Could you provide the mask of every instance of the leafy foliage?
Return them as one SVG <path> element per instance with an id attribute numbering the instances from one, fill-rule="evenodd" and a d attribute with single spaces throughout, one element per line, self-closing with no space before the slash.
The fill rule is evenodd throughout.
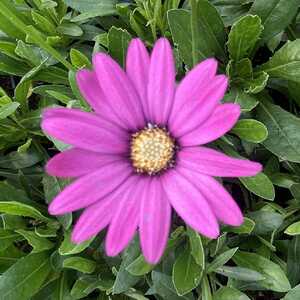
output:
<path id="1" fill-rule="evenodd" d="M 300 17 L 298 0 L 164 0 L 142 0 L 128 1 L 106 0 L 0 0 L 0 7 L 0 266 L 0 298 L 16 300 L 63 299 L 167 299 L 239 300 L 270 299 L 294 300 L 300 298 L 300 165 Z M 72 225 L 79 215 L 68 214 L 57 218 L 47 214 L 47 205 L 69 182 L 48 176 L 43 169 L 45 162 L 54 154 L 67 148 L 63 143 L 44 136 L 40 128 L 41 110 L 52 105 L 89 109 L 76 84 L 75 71 L 84 67 L 91 68 L 92 54 L 99 51 L 109 53 L 123 66 L 128 44 L 131 38 L 140 36 L 151 50 L 156 38 L 166 36 L 173 44 L 178 81 L 196 64 L 208 57 L 215 56 L 219 61 L 219 71 L 230 76 L 230 88 L 223 102 L 239 103 L 242 110 L 241 118 L 229 134 L 211 145 L 234 157 L 244 157 L 259 161 L 264 165 L 264 172 L 254 177 L 224 180 L 223 184 L 228 188 L 244 211 L 244 224 L 237 228 L 222 225 L 222 235 L 216 240 L 208 240 L 187 227 L 175 216 L 171 235 L 162 261 L 155 266 L 146 263 L 139 249 L 139 240 L 135 239 L 120 257 L 106 258 L 103 248 L 104 239 L 102 234 L 80 245 L 74 245 L 70 240 Z"/>

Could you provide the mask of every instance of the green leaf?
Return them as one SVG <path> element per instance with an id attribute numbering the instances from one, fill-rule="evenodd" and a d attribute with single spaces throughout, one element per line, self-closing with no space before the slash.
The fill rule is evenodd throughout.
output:
<path id="1" fill-rule="evenodd" d="M 77 68 L 79 69 L 84 68 L 91 68 L 91 64 L 89 60 L 83 53 L 76 49 L 72 48 L 70 52 L 70 56 L 72 64 Z"/>
<path id="2" fill-rule="evenodd" d="M 203 246 L 201 237 L 198 232 L 195 231 L 189 227 L 187 228 L 187 232 L 189 239 L 191 251 L 191 255 L 192 255 L 197 265 L 198 264 L 203 270 L 205 267 L 205 254 Z"/>
<path id="3" fill-rule="evenodd" d="M 127 50 L 130 40 L 131 40 L 131 36 L 127 31 L 113 26 L 109 31 L 108 34 L 108 47 L 109 53 L 113 58 L 117 60 L 122 67 L 125 67 L 125 62 Z"/>
<path id="4" fill-rule="evenodd" d="M 191 20 L 192 44 L 192 48 L 193 66 L 204 59 L 209 57 L 214 56 L 224 59 L 226 58 L 224 47 L 225 49 L 225 30 L 223 22 L 218 12 L 214 6 L 206 0 L 191 0 L 191 7 L 192 11 Z"/>
<path id="5" fill-rule="evenodd" d="M 75 22 L 83 21 L 90 18 L 109 15 L 116 13 L 115 5 L 117 1 L 113 0 L 64 0 L 65 3 L 69 6 L 78 11 L 82 13 L 78 16 L 73 18 L 72 21 Z"/>
<path id="6" fill-rule="evenodd" d="M 289 41 L 281 48 L 279 49 L 269 61 L 258 68 L 257 71 L 263 71 L 269 74 L 273 78 L 280 78 L 300 83 L 300 39 L 296 40 L 291 42 Z"/>
<path id="7" fill-rule="evenodd" d="M 296 236 L 291 240 L 289 242 L 288 252 L 287 263 L 287 276 L 293 288 L 300 280 L 300 267 L 299 263 L 300 257 L 300 236 Z"/>
<path id="8" fill-rule="evenodd" d="M 19 234 L 12 232 L 14 231 L 2 229 L 0 227 L 0 251 L 4 251 L 6 249 L 10 246 L 11 246 L 13 242 L 17 240 L 19 238 Z"/>
<path id="9" fill-rule="evenodd" d="M 203 270 L 197 265 L 192 255 L 189 247 L 186 247 L 180 254 L 177 258 L 173 266 L 172 279 L 173 283 L 178 295 L 182 296 L 188 293 L 198 286 L 200 282 L 202 275 Z"/>
<path id="10" fill-rule="evenodd" d="M 144 256 L 141 255 L 130 264 L 126 267 L 126 271 L 135 276 L 141 276 L 146 274 L 150 272 L 155 266 L 150 264 L 146 262 Z"/>
<path id="11" fill-rule="evenodd" d="M 22 252 L 17 248 L 13 245 L 10 246 L 4 250 L 0 251 L 0 272 L 3 273 L 14 264 L 22 257 L 24 256 L 24 253 Z"/>
<path id="12" fill-rule="evenodd" d="M 235 103 L 240 105 L 242 112 L 248 112 L 254 109 L 258 104 L 258 99 L 253 95 L 248 94 L 244 92 L 240 89 L 234 88 L 232 88 L 229 93 L 226 94 L 223 100 L 226 103 Z"/>
<path id="13" fill-rule="evenodd" d="M 83 31 L 81 28 L 81 27 L 74 23 L 68 23 L 66 22 L 60 25 L 56 28 L 57 32 L 61 33 L 61 34 L 74 37 L 79 37 L 83 35 Z"/>
<path id="14" fill-rule="evenodd" d="M 13 114 L 17 109 L 20 105 L 20 103 L 16 102 L 13 102 L 6 104 L 0 107 L 0 120 L 5 118 Z"/>
<path id="15" fill-rule="evenodd" d="M 210 273 L 213 272 L 220 267 L 227 263 L 235 254 L 238 249 L 238 247 L 226 251 L 216 257 L 208 266 L 206 270 L 206 273 Z"/>
<path id="16" fill-rule="evenodd" d="M 265 279 L 265 277 L 261 274 L 260 273 L 247 268 L 237 267 L 223 266 L 216 269 L 215 272 L 222 275 L 227 277 L 230 278 L 243 281 L 259 281 Z"/>
<path id="17" fill-rule="evenodd" d="M 244 222 L 241 226 L 237 227 L 226 226 L 224 229 L 224 231 L 233 232 L 233 233 L 242 234 L 250 234 L 253 230 L 255 226 L 255 222 L 252 220 L 246 217 L 244 217 Z"/>
<path id="18" fill-rule="evenodd" d="M 285 274 L 282 269 L 278 265 L 271 261 L 257 254 L 253 253 L 244 252 L 238 251 L 233 258 L 233 259 L 237 265 L 243 267 L 251 269 L 258 272 L 262 274 L 266 279 L 259 281 L 260 285 L 264 287 L 269 290 L 279 292 L 288 292 L 291 288 L 290 284 Z"/>
<path id="19" fill-rule="evenodd" d="M 300 130 L 300 119 L 278 106 L 266 101 L 261 102 L 257 111 L 257 119 L 264 123 L 267 128 L 268 132 L 268 138 L 262 143 L 266 148 L 273 153 L 283 160 L 286 160 L 294 162 L 300 162 L 300 136 L 298 133 Z"/>
<path id="20" fill-rule="evenodd" d="M 213 297 L 214 300 L 251 300 L 247 295 L 243 293 L 238 290 L 231 287 L 223 287 L 216 292 Z"/>
<path id="21" fill-rule="evenodd" d="M 53 35 L 53 36 L 57 34 L 56 29 L 56 27 L 50 19 L 48 19 L 44 16 L 36 11 L 32 10 L 31 15 L 32 13 L 32 18 L 36 25 L 38 29 L 43 31 L 49 34 L 49 35 Z"/>
<path id="22" fill-rule="evenodd" d="M 96 262 L 82 257 L 69 257 L 71 258 L 66 258 L 63 262 L 63 267 L 73 269 L 83 273 L 93 273 L 96 267 Z"/>
<path id="23" fill-rule="evenodd" d="M 179 51 L 180 56 L 183 61 L 187 66 L 190 70 L 193 66 L 193 57 L 191 56 L 192 50 L 192 36 L 190 23 L 191 15 L 189 11 L 182 9 L 173 9 L 168 11 L 167 15 L 169 26 L 171 31 L 172 37 L 174 43 L 177 47 Z"/>
<path id="24" fill-rule="evenodd" d="M 275 212 L 264 210 L 261 210 L 257 211 L 248 213 L 248 216 L 255 222 L 255 226 L 253 232 L 255 234 L 260 235 L 264 235 L 268 234 L 277 229 L 282 225 L 284 218 L 281 214 Z"/>
<path id="25" fill-rule="evenodd" d="M 236 22 L 231 28 L 229 35 L 227 44 L 228 46 L 230 57 L 236 62 L 246 57 L 250 57 L 253 50 L 256 44 L 263 29 L 260 18 L 257 16 L 247 15 Z"/>
<path id="26" fill-rule="evenodd" d="M 13 215 L 29 217 L 46 222 L 48 222 L 52 220 L 42 215 L 42 213 L 40 212 L 35 208 L 26 204 L 18 202 L 12 201 L 7 202 L 5 201 L 0 201 L 0 212 L 9 214 Z"/>
<path id="27" fill-rule="evenodd" d="M 231 131 L 233 133 L 239 136 L 240 138 L 250 142 L 257 143 L 263 142 L 267 137 L 268 136 L 268 132 L 266 127 L 260 122 L 256 120 L 250 119 L 241 119 L 243 120 L 239 120 Z"/>
<path id="28" fill-rule="evenodd" d="M 93 238 L 84 242 L 80 244 L 76 244 L 72 243 L 71 238 L 71 233 L 69 232 L 65 232 L 64 240 L 63 241 L 58 250 L 59 254 L 62 255 L 67 255 L 76 254 L 81 252 L 87 248 L 91 243 L 93 240 Z"/>
<path id="29" fill-rule="evenodd" d="M 239 178 L 239 179 L 246 188 L 253 193 L 258 196 L 268 200 L 273 201 L 275 197 L 275 190 L 273 184 L 269 178 L 268 177 L 268 176 L 261 172 L 257 175 L 256 176 Z"/>
<path id="30" fill-rule="evenodd" d="M 264 29 L 262 37 L 266 42 L 283 30 L 290 24 L 297 12 L 299 4 L 299 0 L 288 0 L 290 1 L 282 0 L 268 0 L 267 2 L 264 0 L 255 0 L 249 12 L 254 15 L 257 15 L 261 18 Z"/>
<path id="31" fill-rule="evenodd" d="M 281 299 L 283 300 L 295 300 L 300 298 L 300 284 L 299 284 L 287 293 L 284 298 Z"/>
<path id="32" fill-rule="evenodd" d="M 169 276 L 160 272 L 154 271 L 152 271 L 151 276 L 153 282 L 153 286 L 152 288 L 154 292 L 154 293 L 160 295 L 163 299 L 170 300 L 180 300 L 182 299 L 191 300 L 195 298 L 190 295 L 192 294 L 189 294 L 182 296 L 177 295 L 171 276 Z"/>
<path id="33" fill-rule="evenodd" d="M 39 289 L 49 274 L 51 269 L 48 254 L 44 252 L 43 253 L 31 254 L 25 257 L 20 259 L 0 277 L 0 293 L 2 298 L 9 300 L 17 300 L 30 299 Z"/>
<path id="34" fill-rule="evenodd" d="M 74 300 L 70 293 L 71 292 L 72 278 L 70 275 L 69 271 L 64 271 L 60 274 L 62 275 L 55 281 L 54 286 L 55 287 L 51 288 L 51 292 L 53 299 L 58 300 Z"/>
<path id="35" fill-rule="evenodd" d="M 201 283 L 201 294 L 202 298 L 201 299 L 209 300 L 213 300 L 210 286 L 209 281 L 207 276 L 205 275 L 203 278 L 203 279 Z"/>
<path id="36" fill-rule="evenodd" d="M 300 221 L 296 222 L 292 224 L 284 231 L 286 234 L 294 236 L 295 235 L 299 235 L 300 233 Z"/>
<path id="37" fill-rule="evenodd" d="M 23 236 L 33 248 L 32 253 L 36 253 L 44 251 L 50 249 L 54 247 L 54 244 L 47 239 L 39 236 L 34 232 L 32 231 L 19 229 L 15 231 Z"/>

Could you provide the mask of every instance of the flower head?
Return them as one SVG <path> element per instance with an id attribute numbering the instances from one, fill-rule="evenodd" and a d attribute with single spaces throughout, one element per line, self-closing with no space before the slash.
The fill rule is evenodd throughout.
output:
<path id="1" fill-rule="evenodd" d="M 75 109 L 59 108 L 47 108 L 43 114 L 42 128 L 48 134 L 72 146 L 72 148 L 53 157 L 46 166 L 47 172 L 54 176 L 76 178 L 74 182 L 68 186 L 54 199 L 48 208 L 51 214 L 58 215 L 84 209 L 73 231 L 72 240 L 77 243 L 87 240 L 108 226 L 106 241 L 106 251 L 109 256 L 118 255 L 126 246 L 139 229 L 142 250 L 147 262 L 157 263 L 163 253 L 169 235 L 172 207 L 188 225 L 209 238 L 215 238 L 220 234 L 218 221 L 234 226 L 242 225 L 243 219 L 240 209 L 227 191 L 213 177 L 217 176 L 230 177 L 252 176 L 261 171 L 261 165 L 247 160 L 231 158 L 215 150 L 201 146 L 219 138 L 233 127 L 240 115 L 240 107 L 235 104 L 220 104 L 229 83 L 225 75 L 216 75 L 217 63 L 214 59 L 207 59 L 191 70 L 179 84 L 175 86 L 175 70 L 171 46 L 167 39 L 162 38 L 157 41 L 150 57 L 143 43 L 138 39 L 132 40 L 128 49 L 126 64 L 126 72 L 108 55 L 99 52 L 93 58 L 93 71 L 81 70 L 77 73 L 77 82 L 81 92 L 94 111 L 90 113 Z"/>

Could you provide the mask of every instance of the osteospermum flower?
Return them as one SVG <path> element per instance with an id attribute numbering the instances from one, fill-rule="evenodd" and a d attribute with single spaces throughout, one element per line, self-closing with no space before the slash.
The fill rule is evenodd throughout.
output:
<path id="1" fill-rule="evenodd" d="M 128 49 L 126 64 L 126 72 L 110 57 L 103 53 L 97 53 L 93 58 L 93 71 L 81 70 L 77 73 L 77 82 L 81 92 L 94 111 L 90 113 L 68 108 L 49 108 L 44 111 L 42 125 L 43 130 L 48 134 L 72 146 L 72 148 L 57 155 L 50 160 L 46 167 L 48 173 L 54 176 L 77 178 L 74 182 L 65 188 L 50 204 L 49 211 L 53 216 L 84 209 L 72 233 L 72 240 L 77 244 L 92 237 L 108 226 L 105 245 L 107 254 L 113 256 L 121 252 L 128 244 L 138 229 L 143 253 L 148 262 L 157 263 L 162 255 L 169 235 L 172 208 L 191 227 L 205 236 L 215 239 L 219 234 L 218 221 L 234 226 L 242 225 L 243 219 L 240 209 L 230 195 L 214 177 L 252 176 L 261 171 L 261 165 L 247 160 L 231 158 L 215 150 L 200 146 L 217 139 L 230 130 L 239 118 L 240 109 L 237 104 L 220 104 L 229 82 L 225 75 L 216 75 L 217 63 L 215 59 L 207 59 L 192 69 L 178 85 L 175 84 L 175 70 L 171 46 L 166 38 L 157 41 L 150 57 L 143 43 L 138 39 L 132 40 Z"/>

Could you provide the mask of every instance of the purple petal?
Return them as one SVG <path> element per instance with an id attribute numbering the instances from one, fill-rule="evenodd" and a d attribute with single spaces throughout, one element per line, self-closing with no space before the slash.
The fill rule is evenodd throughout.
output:
<path id="1" fill-rule="evenodd" d="M 175 170 L 170 170 L 162 177 L 163 181 L 163 186 L 169 200 L 176 211 L 181 218 L 191 227 L 195 230 L 206 236 L 210 238 L 216 238 L 219 234 L 219 226 L 217 222 L 216 218 L 210 207 L 205 199 L 196 187 L 188 180 Z"/>
<path id="2" fill-rule="evenodd" d="M 177 117 L 180 112 L 181 107 L 187 103 L 191 101 L 198 101 L 199 97 L 203 91 L 204 87 L 210 84 L 216 74 L 218 62 L 214 59 L 207 59 L 200 63 L 187 73 L 178 86 L 176 90 L 174 102 L 171 113 L 170 118 L 170 123 Z"/>
<path id="3" fill-rule="evenodd" d="M 223 104 L 218 106 L 209 118 L 201 125 L 197 128 L 182 136 L 179 140 L 180 146 L 194 146 L 208 143 L 213 141 L 217 139 L 222 136 L 232 128 L 239 118 L 240 114 L 240 109 L 239 105 L 233 104 Z"/>
<path id="4" fill-rule="evenodd" d="M 144 44 L 140 39 L 136 38 L 131 41 L 128 48 L 127 52 L 126 63 L 126 71 L 128 76 L 131 80 L 134 85 L 139 96 L 141 101 L 144 113 L 147 119 L 149 119 L 148 107 L 147 98 L 147 89 L 150 61 L 149 54 Z"/>
<path id="5" fill-rule="evenodd" d="M 142 198 L 142 203 L 140 213 L 140 219 L 139 223 L 141 244 L 143 254 L 148 262 L 152 264 L 158 263 L 164 251 L 167 241 L 169 233 L 171 220 L 171 206 L 164 192 L 159 178 L 155 178 L 150 179 L 147 189 Z"/>
<path id="6" fill-rule="evenodd" d="M 168 119 L 174 99 L 175 85 L 175 69 L 172 49 L 168 40 L 163 37 L 156 42 L 153 50 L 151 56 L 149 75 L 148 90 L 148 100 L 149 106 L 150 120 L 156 124 L 165 125 Z"/>
<path id="7" fill-rule="evenodd" d="M 188 180 L 194 184 L 205 198 L 209 204 L 217 219 L 221 221 L 226 224 L 233 226 L 240 226 L 243 222 L 243 216 L 239 207 L 231 196 L 220 183 L 219 183 L 213 178 L 209 176 L 194 172 L 187 169 L 182 168 L 178 168 L 180 173 L 184 175 Z"/>
<path id="8" fill-rule="evenodd" d="M 124 125 L 114 112 L 110 106 L 100 86 L 95 71 L 90 71 L 86 69 L 82 69 L 77 72 L 76 77 L 77 83 L 79 87 L 81 93 L 86 100 L 94 110 L 100 117 L 120 126 L 127 129 L 125 123 Z"/>
<path id="9" fill-rule="evenodd" d="M 104 166 L 97 171 L 84 176 L 78 179 L 73 183 L 65 188 L 50 204 L 49 209 L 50 214 L 55 215 L 59 215 L 78 210 L 88 206 L 106 196 L 119 186 L 132 172 L 132 167 L 125 161 L 118 161 Z"/>
<path id="10" fill-rule="evenodd" d="M 46 169 L 47 173 L 53 176 L 62 177 L 77 177 L 93 172 L 102 167 L 106 164 L 115 161 L 123 159 L 118 156 L 109 155 L 105 155 L 98 153 L 80 149 L 76 148 L 73 148 L 60 153 L 56 155 L 47 162 Z"/>
<path id="11" fill-rule="evenodd" d="M 145 185 L 144 183 L 145 179 L 139 176 L 132 176 L 131 180 L 131 184 L 118 200 L 118 205 L 110 224 L 109 228 L 107 233 L 105 246 L 107 255 L 111 256 L 115 256 L 119 254 L 128 244 L 133 237 L 137 229 L 138 225 L 140 205 L 141 196 L 144 190 Z"/>
<path id="12" fill-rule="evenodd" d="M 91 238 L 96 235 L 108 225 L 112 218 L 116 205 L 117 204 L 112 201 L 111 197 L 107 197 L 92 205 L 85 209 L 83 213 L 82 213 L 73 230 L 71 239 L 74 244 L 79 244 Z"/>
<path id="13" fill-rule="evenodd" d="M 115 113 L 130 129 L 135 130 L 145 126 L 145 121 L 140 100 L 136 91 L 126 74 L 116 62 L 109 56 L 103 53 L 97 53 L 93 58 L 93 63 L 100 86 L 108 102 Z"/>
<path id="14" fill-rule="evenodd" d="M 122 184 L 106 197 L 95 203 L 86 208 L 78 220 L 72 233 L 72 241 L 76 243 L 81 243 L 84 241 L 89 239 L 97 234 L 108 225 L 111 221 L 116 211 L 119 202 L 123 199 L 125 194 L 132 186 L 133 182 L 135 182 L 135 176 L 131 176 L 126 180 Z"/>
<path id="15" fill-rule="evenodd" d="M 222 75 L 217 75 L 219 76 L 214 77 L 208 85 L 204 87 L 202 91 L 197 99 L 191 99 L 191 101 L 187 101 L 181 108 L 177 116 L 172 118 L 169 122 L 169 128 L 171 132 L 175 137 L 179 137 L 200 126 L 213 112 L 221 100 L 224 96 L 228 84 L 228 80 L 226 76 Z"/>
<path id="16" fill-rule="evenodd" d="M 111 154 L 115 153 L 119 154 L 128 152 L 129 143 L 128 142 L 128 133 L 116 126 L 99 118 L 91 113 L 83 112 L 75 109 L 59 108 L 51 108 L 44 111 L 42 124 L 41 125 L 43 131 L 57 139 L 73 146 L 87 150 L 103 153 L 107 153 Z"/>
<path id="17" fill-rule="evenodd" d="M 189 148 L 184 148 L 178 153 L 177 160 L 178 165 L 195 171 L 204 174 L 212 176 L 223 177 L 241 177 L 254 176 L 260 172 L 261 172 L 262 168 L 261 164 L 244 159 L 238 159 L 230 157 L 226 155 L 215 150 L 204 147 L 191 147 Z"/>

